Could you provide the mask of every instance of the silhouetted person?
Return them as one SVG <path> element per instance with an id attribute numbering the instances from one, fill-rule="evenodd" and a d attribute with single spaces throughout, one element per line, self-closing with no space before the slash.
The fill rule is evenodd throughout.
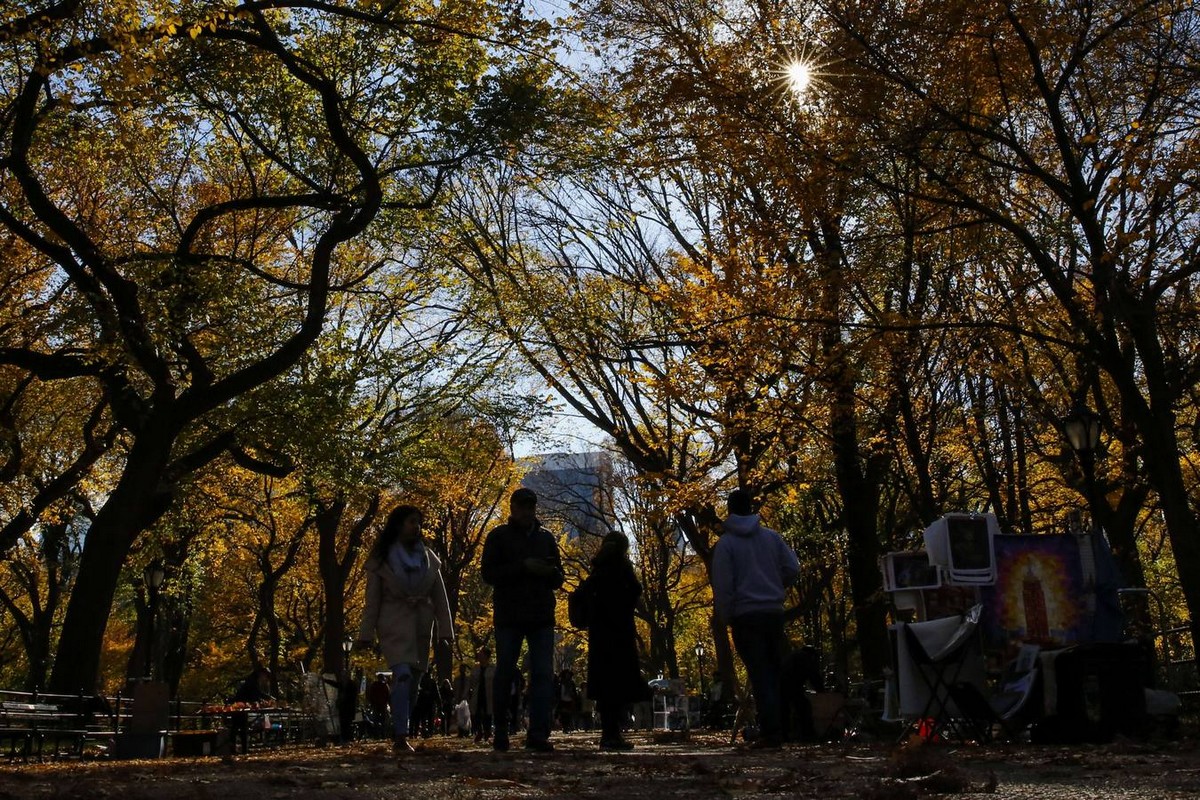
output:
<path id="1" fill-rule="evenodd" d="M 391 685 L 381 672 L 368 687 L 366 695 L 367 705 L 370 710 L 373 734 L 378 737 L 383 737 L 387 735 L 386 723 L 388 718 L 390 700 L 392 691 Z"/>
<path id="2" fill-rule="evenodd" d="M 591 571 L 584 585 L 588 598 L 588 653 L 587 690 L 589 699 L 594 701 L 601 720 L 600 750 L 629 750 L 634 746 L 622 737 L 622 729 L 627 718 L 629 704 L 651 699 L 651 692 L 640 671 L 634 610 L 643 589 L 628 558 L 628 541 L 623 534 L 613 532 L 605 536 L 602 546 L 592 561 Z"/>
<path id="3" fill-rule="evenodd" d="M 531 750 L 552 751 L 553 747 L 549 740 L 553 709 L 553 658 L 556 591 L 563 583 L 563 572 L 557 544 L 552 534 L 542 528 L 536 516 L 537 496 L 529 488 L 515 490 L 510 499 L 510 519 L 487 534 L 483 551 L 481 568 L 483 580 L 494 587 L 493 606 L 497 665 L 494 688 L 498 697 L 508 697 L 512 691 L 522 644 L 527 643 L 530 669 L 529 690 L 530 695 L 529 728 L 524 747 Z M 509 706 L 501 702 L 496 707 L 496 730 L 493 746 L 499 752 L 509 748 Z"/>
<path id="4" fill-rule="evenodd" d="M 437 712 L 440 707 L 440 692 L 437 682 L 430 673 L 426 672 L 421 676 L 412 725 L 410 729 L 412 734 L 426 739 L 437 732 L 436 717 Z"/>
<path id="5" fill-rule="evenodd" d="M 496 701 L 494 696 L 495 676 L 495 666 L 491 664 L 491 651 L 485 647 L 478 652 L 478 662 L 470 677 L 468 698 L 474 732 L 474 741 L 478 743 L 491 740 L 493 733 L 493 720 Z"/>
<path id="6" fill-rule="evenodd" d="M 441 726 L 441 734 L 444 736 L 449 736 L 453 725 L 455 703 L 453 686 L 449 678 L 444 678 L 439 685 L 439 692 L 441 704 L 440 708 Z"/>
<path id="7" fill-rule="evenodd" d="M 796 555 L 777 532 L 761 525 L 759 516 L 753 512 L 752 497 L 739 488 L 728 497 L 729 516 L 724 524 L 724 532 L 714 548 L 712 564 L 712 584 L 717 615 L 730 626 L 734 643 L 746 667 L 758 714 L 760 738 L 753 744 L 757 747 L 779 747 L 783 738 L 780 710 L 780 678 L 785 646 L 783 607 L 787 587 L 798 578 L 799 566 Z"/>
<path id="8" fill-rule="evenodd" d="M 258 666 L 244 679 L 229 700 L 230 704 L 243 703 L 249 705 L 257 705 L 273 699 L 270 692 L 271 671 L 264 666 Z M 249 729 L 249 710 L 243 709 L 231 712 L 228 716 L 235 748 L 240 740 L 242 753 L 248 753 Z"/>
<path id="9" fill-rule="evenodd" d="M 784 658 L 781 671 L 781 730 L 786 741 L 815 741 L 817 737 L 812 714 L 812 705 L 807 695 L 807 687 L 819 692 L 824 690 L 824 681 L 819 650 L 810 646 L 793 649 Z"/>
<path id="10" fill-rule="evenodd" d="M 557 700 L 559 723 L 563 732 L 571 732 L 574 727 L 574 720 L 578 707 L 579 696 L 578 689 L 575 684 L 572 670 L 564 668 L 555 680 L 555 694 Z"/>

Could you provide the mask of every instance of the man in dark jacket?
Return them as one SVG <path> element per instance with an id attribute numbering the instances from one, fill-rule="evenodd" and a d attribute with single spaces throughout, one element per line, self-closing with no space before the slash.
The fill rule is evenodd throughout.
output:
<path id="1" fill-rule="evenodd" d="M 497 698 L 508 698 L 518 667 L 517 663 L 523 641 L 528 642 L 530 673 L 530 719 L 525 748 L 539 751 L 553 751 L 549 738 L 553 708 L 553 657 L 556 590 L 563 584 L 564 576 L 557 544 L 553 536 L 541 526 L 536 517 L 537 496 L 533 491 L 521 487 L 510 498 L 510 520 L 488 533 L 482 556 L 482 578 L 494 588 L 493 607 L 497 659 L 494 689 Z M 508 704 L 495 703 L 496 729 L 493 748 L 500 751 L 508 750 Z"/>

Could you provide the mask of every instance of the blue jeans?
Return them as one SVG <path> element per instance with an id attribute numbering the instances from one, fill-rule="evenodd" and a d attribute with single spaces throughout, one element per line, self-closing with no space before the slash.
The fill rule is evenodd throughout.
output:
<path id="1" fill-rule="evenodd" d="M 528 641 L 528 660 L 530 669 L 529 688 L 529 722 L 528 739 L 534 741 L 548 741 L 551 729 L 553 697 L 553 662 L 554 630 L 552 626 L 529 630 L 521 628 L 499 627 L 495 629 L 496 649 L 496 668 L 494 680 L 494 707 L 497 739 L 508 736 L 510 699 L 513 684 L 517 671 L 522 642 Z"/>
<path id="2" fill-rule="evenodd" d="M 781 700 L 781 679 L 785 640 L 783 616 L 781 612 L 753 612 L 734 617 L 730 623 L 733 641 L 739 655 L 745 665 L 754 696 L 761 736 L 766 740 L 779 742 L 782 738 L 780 706 Z"/>
<path id="3" fill-rule="evenodd" d="M 391 666 L 392 674 L 391 707 L 393 720 L 394 734 L 395 738 L 406 738 L 409 734 L 409 728 L 411 713 L 411 705 L 415 700 L 419 683 L 421 672 L 412 668 L 410 664 L 397 664 Z"/>

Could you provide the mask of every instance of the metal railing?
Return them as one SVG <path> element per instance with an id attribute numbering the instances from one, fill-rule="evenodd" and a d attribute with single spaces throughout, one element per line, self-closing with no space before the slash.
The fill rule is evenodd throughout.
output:
<path id="1" fill-rule="evenodd" d="M 66 695 L 34 691 L 0 690 L 0 758 L 15 761 L 45 760 L 65 757 L 103 758 L 115 755 L 118 738 L 128 733 L 136 712 L 135 700 L 121 693 L 110 696 L 78 694 Z M 234 710 L 176 698 L 169 701 L 166 727 L 157 734 L 163 738 L 168 754 L 180 750 L 189 755 L 215 754 L 234 745 L 230 740 L 233 720 L 239 715 L 245 716 L 248 743 L 253 749 L 314 741 L 319 738 L 311 715 L 300 709 L 284 707 L 267 707 Z M 176 746 L 185 736 L 191 743 L 205 738 L 213 746 L 200 750 Z"/>

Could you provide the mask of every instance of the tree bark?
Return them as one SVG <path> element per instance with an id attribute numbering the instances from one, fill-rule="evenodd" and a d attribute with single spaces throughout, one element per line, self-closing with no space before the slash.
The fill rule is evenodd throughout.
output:
<path id="1" fill-rule="evenodd" d="M 98 512 L 85 538 L 77 578 L 68 602 L 50 683 L 51 690 L 61 694 L 92 693 L 98 676 L 105 632 L 122 567 L 136 536 L 167 510 L 170 498 L 160 487 L 176 432 L 149 426 L 134 442 L 119 483 Z"/>
<path id="2" fill-rule="evenodd" d="M 820 336 L 823 364 L 822 382 L 829 394 L 829 437 L 845 527 L 848 535 L 847 572 L 850 582 L 863 677 L 880 676 L 889 662 L 886 638 L 886 607 L 884 601 L 882 577 L 878 564 L 882 551 L 878 529 L 880 487 L 871 456 L 860 453 L 858 430 L 857 373 L 851 361 L 840 324 L 845 277 L 838 224 L 835 220 L 820 220 L 824 242 L 813 241 L 822 261 L 821 310 L 828 323 Z"/>
<path id="3" fill-rule="evenodd" d="M 345 551 L 339 555 L 339 534 L 345 518 L 349 500 L 343 494 L 327 504 L 316 501 L 317 511 L 315 522 L 318 534 L 318 561 L 324 595 L 325 619 L 323 630 L 322 663 L 325 671 L 338 674 L 345 668 L 347 659 L 342 646 L 348 635 L 345 611 L 345 593 L 351 570 L 355 567 L 362 540 L 366 530 L 377 515 L 382 494 L 376 493 L 365 510 L 347 533 Z"/>

